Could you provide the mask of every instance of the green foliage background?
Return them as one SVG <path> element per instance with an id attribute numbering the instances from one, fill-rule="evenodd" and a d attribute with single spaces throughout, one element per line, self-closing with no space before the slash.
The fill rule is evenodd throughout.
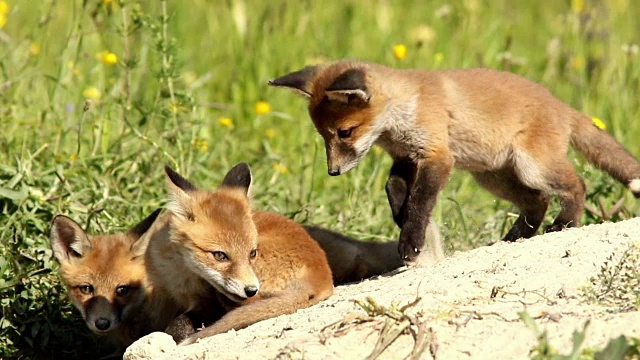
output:
<path id="1" fill-rule="evenodd" d="M 284 214 L 302 223 L 316 223 L 362 239 L 394 239 L 398 234 L 390 215 L 383 188 L 391 162 L 386 154 L 373 150 L 354 171 L 336 178 L 326 175 L 324 146 L 307 115 L 305 101 L 286 91 L 267 87 L 267 80 L 311 64 L 346 58 L 366 60 L 400 68 L 419 67 L 424 69 L 482 67 L 510 70 L 545 85 L 558 97 L 586 113 L 603 119 L 608 131 L 634 154 L 640 155 L 640 103 L 639 35 L 637 28 L 640 6 L 632 0 L 514 1 L 457 0 L 453 1 L 295 1 L 276 0 L 190 1 L 10 0 L 5 24 L 0 30 L 0 275 L 0 357 L 83 357 L 103 351 L 68 302 L 58 279 L 47 236 L 53 214 L 66 213 L 95 232 L 114 232 L 125 229 L 165 202 L 165 191 L 162 164 L 172 165 L 202 187 L 214 187 L 233 164 L 246 160 L 254 172 L 253 194 L 256 207 Z M 441 195 L 434 216 L 443 233 L 448 251 L 469 249 L 498 240 L 515 219 L 514 208 L 480 190 L 466 173 L 456 172 Z M 640 206 L 621 185 L 575 157 L 587 184 L 589 204 L 609 208 L 621 197 L 625 197 L 623 208 L 612 217 L 612 221 L 639 215 Z M 399 43 L 408 47 L 405 59 L 394 58 L 393 47 Z M 116 54 L 118 62 L 109 66 L 99 54 L 106 51 Z M 272 110 L 264 115 L 255 112 L 258 101 L 266 101 Z M 584 223 L 602 222 L 602 217 L 585 212 Z M 87 105 L 83 95 L 101 94 Z M 554 205 L 546 221 L 550 221 L 558 208 Z"/>

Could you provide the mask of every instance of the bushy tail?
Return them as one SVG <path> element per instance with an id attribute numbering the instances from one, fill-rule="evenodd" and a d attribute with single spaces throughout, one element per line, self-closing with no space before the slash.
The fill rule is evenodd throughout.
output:
<path id="1" fill-rule="evenodd" d="M 305 229 L 309 234 L 320 246 L 325 252 L 333 275 L 334 285 L 340 285 L 358 281 L 389 272 L 402 266 L 403 262 L 398 252 L 398 242 L 375 242 L 359 241 L 334 231 L 314 226 L 305 226 Z"/>
<path id="2" fill-rule="evenodd" d="M 599 168 L 607 172 L 614 178 L 626 185 L 631 191 L 636 198 L 640 198 L 640 162 L 609 134 L 607 132 L 596 127 L 588 117 L 582 114 L 576 114 L 571 141 L 575 148 L 583 154 L 592 163 Z"/>

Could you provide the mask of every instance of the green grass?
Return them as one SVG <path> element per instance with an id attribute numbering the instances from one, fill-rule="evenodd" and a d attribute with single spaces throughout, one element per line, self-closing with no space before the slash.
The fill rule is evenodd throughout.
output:
<path id="1" fill-rule="evenodd" d="M 639 54 L 623 50 L 623 45 L 640 43 L 637 27 L 640 7 L 632 1 L 587 1 L 579 14 L 578 2 L 548 2 L 476 1 L 285 1 L 116 1 L 106 4 L 99 0 L 27 1 L 9 0 L 9 11 L 0 36 L 0 294 L 3 314 L 0 323 L 0 357 L 86 356 L 94 350 L 93 338 L 70 305 L 57 277 L 47 235 L 53 214 L 66 213 L 95 232 L 121 231 L 164 203 L 165 191 L 162 164 L 170 164 L 204 187 L 214 187 L 233 164 L 246 160 L 254 172 L 253 196 L 257 207 L 282 213 L 299 221 L 323 225 L 362 239 L 390 239 L 398 237 L 383 189 L 391 162 L 386 154 L 371 152 L 354 171 L 337 178 L 326 175 L 324 146 L 307 115 L 305 101 L 291 93 L 266 86 L 268 80 L 310 64 L 343 58 L 361 59 L 402 68 L 438 68 L 483 67 L 511 70 L 547 86 L 560 98 L 584 112 L 603 119 L 609 131 L 633 153 L 640 156 Z M 514 208 L 480 190 L 466 173 L 455 172 L 442 194 L 434 214 L 449 250 L 465 250 L 498 240 L 514 220 Z M 589 191 L 588 200 L 610 206 L 621 196 L 628 198 L 613 220 L 640 215 L 640 202 L 633 200 L 621 185 L 576 159 Z M 117 55 L 118 63 L 110 66 L 98 60 L 95 54 L 107 50 Z M 84 90 L 95 87 L 102 95 L 85 110 Z M 409 51 L 403 61 L 394 58 L 392 46 L 405 43 Z M 255 103 L 266 100 L 272 108 L 268 114 L 256 114 Z M 584 223 L 600 222 L 601 218 L 585 214 Z M 221 125 L 220 118 L 232 119 L 233 128 Z M 558 210 L 555 204 L 546 221 Z"/>

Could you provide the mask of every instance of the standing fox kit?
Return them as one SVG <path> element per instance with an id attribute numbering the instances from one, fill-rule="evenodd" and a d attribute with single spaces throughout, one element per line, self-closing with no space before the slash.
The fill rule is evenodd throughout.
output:
<path id="1" fill-rule="evenodd" d="M 78 224 L 66 216 L 58 215 L 53 219 L 50 237 L 54 256 L 60 264 L 59 272 L 68 290 L 71 301 L 80 312 L 87 325 L 95 334 L 108 336 L 122 350 L 138 338 L 153 331 L 163 330 L 165 325 L 176 315 L 176 308 L 166 295 L 158 294 L 148 281 L 144 258 L 147 243 L 143 235 L 149 228 L 159 214 L 157 210 L 126 233 L 96 236 L 88 236 Z"/>
<path id="2" fill-rule="evenodd" d="M 483 69 L 425 71 L 421 70 L 396 70 L 379 65 L 352 61 L 342 61 L 327 65 L 312 66 L 270 81 L 270 85 L 289 88 L 308 98 L 310 115 L 316 128 L 325 140 L 329 175 L 341 175 L 356 166 L 373 144 L 378 144 L 390 154 L 394 161 L 387 184 L 399 184 L 407 189 L 403 205 L 392 210 L 395 222 L 401 227 L 399 251 L 404 260 L 413 260 L 424 246 L 424 234 L 439 192 L 447 180 L 453 167 L 468 170 L 480 184 L 499 197 L 509 200 L 521 210 L 520 215 L 503 240 L 532 237 L 541 224 L 552 194 L 559 196 L 561 209 L 548 231 L 556 231 L 567 227 L 578 226 L 585 198 L 585 186 L 566 155 L 570 143 L 591 162 L 630 188 L 635 197 L 640 197 L 640 163 L 606 132 L 595 127 L 589 118 L 556 98 L 544 87 L 512 73 Z"/>
<path id="3" fill-rule="evenodd" d="M 187 338 L 182 344 L 189 344 L 198 339 L 235 329 L 240 329 L 262 320 L 294 312 L 298 309 L 308 307 L 329 297 L 333 291 L 332 275 L 324 252 L 302 227 L 293 221 L 280 215 L 266 212 L 255 212 L 251 209 L 248 193 L 252 178 L 248 165 L 241 163 L 230 170 L 217 190 L 209 191 L 200 190 L 170 168 L 166 167 L 170 199 L 166 219 L 158 222 L 168 230 L 166 241 L 151 239 L 148 253 L 157 270 L 155 276 L 161 278 L 175 300 L 181 303 L 187 314 L 192 311 L 206 311 L 208 299 L 214 293 L 225 312 L 224 316 L 209 326 Z"/>

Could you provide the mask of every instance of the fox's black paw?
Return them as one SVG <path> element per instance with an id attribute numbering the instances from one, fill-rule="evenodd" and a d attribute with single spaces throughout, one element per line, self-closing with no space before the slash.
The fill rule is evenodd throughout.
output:
<path id="1" fill-rule="evenodd" d="M 419 255 L 424 247 L 424 236 L 409 236 L 403 237 L 402 234 L 399 243 L 399 253 L 402 259 L 406 263 L 410 263 L 414 261 Z"/>
<path id="2" fill-rule="evenodd" d="M 559 224 L 551 224 L 553 225 L 546 226 L 544 231 L 546 232 L 544 233 L 561 231 L 568 227 L 567 225 Z"/>

